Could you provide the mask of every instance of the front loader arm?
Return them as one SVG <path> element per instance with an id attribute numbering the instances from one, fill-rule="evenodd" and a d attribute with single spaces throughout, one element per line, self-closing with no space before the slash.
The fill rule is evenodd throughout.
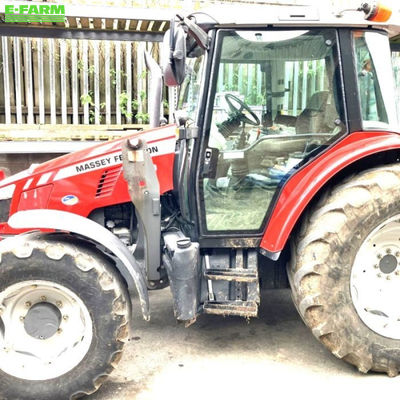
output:
<path id="1" fill-rule="evenodd" d="M 142 265 L 147 274 L 148 281 L 158 281 L 161 277 L 159 272 L 159 268 L 161 263 L 161 253 L 160 249 L 161 235 L 160 187 L 155 167 L 148 151 L 146 141 L 138 138 L 133 138 L 123 142 L 122 147 L 123 167 L 124 177 L 127 182 L 130 196 L 135 208 L 138 219 L 138 238 L 134 256 Z"/>

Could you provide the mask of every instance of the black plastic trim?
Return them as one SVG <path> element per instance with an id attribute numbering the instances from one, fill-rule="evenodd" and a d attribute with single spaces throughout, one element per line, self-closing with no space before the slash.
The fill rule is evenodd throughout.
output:
<path id="1" fill-rule="evenodd" d="M 343 73 L 343 89 L 347 111 L 347 124 L 350 133 L 362 130 L 362 117 L 358 84 L 357 69 L 355 64 L 355 60 L 353 34 L 354 30 L 346 28 L 338 30 L 339 36 L 339 46 L 341 54 L 341 58 Z"/>
<path id="2" fill-rule="evenodd" d="M 234 237 L 230 237 L 208 238 L 201 238 L 199 241 L 201 247 L 204 248 L 258 248 L 261 241 L 261 237 L 240 237 L 236 236 Z"/>
<path id="3" fill-rule="evenodd" d="M 12 199 L 7 199 L 3 200 L 0 200 L 0 222 L 4 222 L 8 221 L 9 217 L 10 208 Z"/>

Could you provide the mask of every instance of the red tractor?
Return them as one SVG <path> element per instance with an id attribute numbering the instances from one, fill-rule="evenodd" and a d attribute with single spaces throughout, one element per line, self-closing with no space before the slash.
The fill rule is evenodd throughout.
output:
<path id="1" fill-rule="evenodd" d="M 400 247 L 400 144 L 387 27 L 390 11 L 378 5 L 365 3 L 357 10 L 325 15 L 322 11 L 305 7 L 245 8 L 234 14 L 221 6 L 215 20 L 202 12 L 173 20 L 164 42 L 163 82 L 179 88 L 175 125 L 163 125 L 160 116 L 162 70 L 147 56 L 152 76 L 152 129 L 58 158 L 0 181 L 0 333 L 0 398 L 5 399 L 70 399 L 94 392 L 116 366 L 128 334 L 134 296 L 137 292 L 144 319 L 150 319 L 148 290 L 171 286 L 176 318 L 190 326 L 202 313 L 256 317 L 261 288 L 292 288 L 294 302 L 307 327 L 334 355 L 356 366 L 361 372 L 380 371 L 395 376 L 400 370 Z"/>

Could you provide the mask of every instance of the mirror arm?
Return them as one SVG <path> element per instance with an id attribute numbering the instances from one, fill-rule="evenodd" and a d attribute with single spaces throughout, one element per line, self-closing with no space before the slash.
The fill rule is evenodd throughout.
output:
<path id="1" fill-rule="evenodd" d="M 177 18 L 187 27 L 190 34 L 195 40 L 202 49 L 207 50 L 209 49 L 209 39 L 207 33 L 195 23 L 190 19 L 177 14 Z"/>
<path id="2" fill-rule="evenodd" d="M 150 119 L 149 123 L 151 128 L 160 126 L 161 117 L 162 109 L 162 89 L 163 85 L 162 78 L 162 72 L 160 67 L 148 51 L 144 51 L 144 57 L 146 66 L 150 73 L 150 87 L 148 99 L 148 104 Z"/>

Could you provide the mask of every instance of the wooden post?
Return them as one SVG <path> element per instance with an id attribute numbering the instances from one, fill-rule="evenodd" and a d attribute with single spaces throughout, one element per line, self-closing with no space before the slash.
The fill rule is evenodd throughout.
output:
<path id="1" fill-rule="evenodd" d="M 99 57 L 99 42 L 97 41 L 93 41 L 94 57 L 94 93 L 95 115 L 95 124 L 100 124 L 100 90 Z"/>
<path id="2" fill-rule="evenodd" d="M 308 61 L 303 61 L 303 70 L 302 89 L 302 99 L 301 106 L 303 110 L 306 108 L 307 104 L 307 99 L 308 95 L 307 91 L 308 75 Z"/>
<path id="3" fill-rule="evenodd" d="M 4 90 L 5 115 L 5 123 L 10 125 L 11 121 L 11 117 L 10 96 L 10 90 L 9 71 L 8 48 L 8 38 L 4 36 L 1 37 L 2 45 L 3 70 Z"/>
<path id="4" fill-rule="evenodd" d="M 115 93 L 116 109 L 116 124 L 120 125 L 121 123 L 120 97 L 121 93 L 121 42 L 117 41 L 115 43 L 115 59 L 116 81 Z"/>
<path id="5" fill-rule="evenodd" d="M 59 40 L 60 50 L 60 62 L 61 84 L 61 120 L 62 124 L 67 124 L 67 89 L 66 76 L 67 72 L 66 65 L 66 43 L 64 39 Z"/>
<path id="6" fill-rule="evenodd" d="M 38 100 L 39 104 L 39 124 L 45 124 L 45 105 L 44 82 L 44 69 L 43 46 L 43 39 L 38 39 L 37 44 L 38 49 L 37 53 L 38 67 L 38 90 L 39 96 Z"/>
<path id="7" fill-rule="evenodd" d="M 298 109 L 299 83 L 299 62 L 295 60 L 294 65 L 294 69 L 293 88 L 293 115 L 296 116 L 298 115 Z"/>
<path id="8" fill-rule="evenodd" d="M 24 38 L 24 78 L 25 82 L 26 102 L 27 107 L 28 111 L 27 118 L 27 124 L 34 124 L 33 105 L 33 97 L 32 62 L 32 53 L 31 38 Z"/>
<path id="9" fill-rule="evenodd" d="M 81 94 L 88 95 L 89 93 L 88 70 L 88 44 L 87 40 L 83 40 L 82 43 L 82 62 L 83 66 L 82 70 L 83 76 L 83 93 Z M 83 107 L 84 111 L 84 124 L 89 124 L 89 105 L 86 101 Z"/>
<path id="10" fill-rule="evenodd" d="M 71 40 L 71 69 L 72 69 L 71 73 L 72 83 L 71 81 L 72 89 L 72 104 L 73 120 L 73 124 L 75 125 L 79 124 L 79 112 L 78 89 L 78 64 L 77 47 L 78 43 L 77 40 Z"/>
<path id="11" fill-rule="evenodd" d="M 110 66 L 110 42 L 106 40 L 105 45 L 105 87 L 106 119 L 106 124 L 111 124 L 111 87 Z"/>
<path id="12" fill-rule="evenodd" d="M 126 50 L 125 57 L 126 79 L 127 106 L 127 118 L 126 116 L 127 123 L 131 123 L 132 121 L 132 88 L 133 90 L 132 83 L 132 49 L 131 44 L 130 42 L 126 42 L 125 47 L 125 52 Z"/>
<path id="13" fill-rule="evenodd" d="M 20 41 L 18 37 L 14 37 L 13 42 L 14 40 L 13 52 L 14 50 L 14 56 L 15 74 L 14 78 L 15 84 L 16 116 L 17 120 L 17 124 L 22 124 L 22 115 L 21 92 L 21 74 L 22 68 L 21 70 L 20 53 Z"/>
<path id="14" fill-rule="evenodd" d="M 49 69 L 50 91 L 50 106 L 51 120 L 51 124 L 56 124 L 56 98 L 55 77 L 55 73 L 54 56 L 55 52 L 54 39 L 50 39 L 48 40 L 49 48 Z"/>

